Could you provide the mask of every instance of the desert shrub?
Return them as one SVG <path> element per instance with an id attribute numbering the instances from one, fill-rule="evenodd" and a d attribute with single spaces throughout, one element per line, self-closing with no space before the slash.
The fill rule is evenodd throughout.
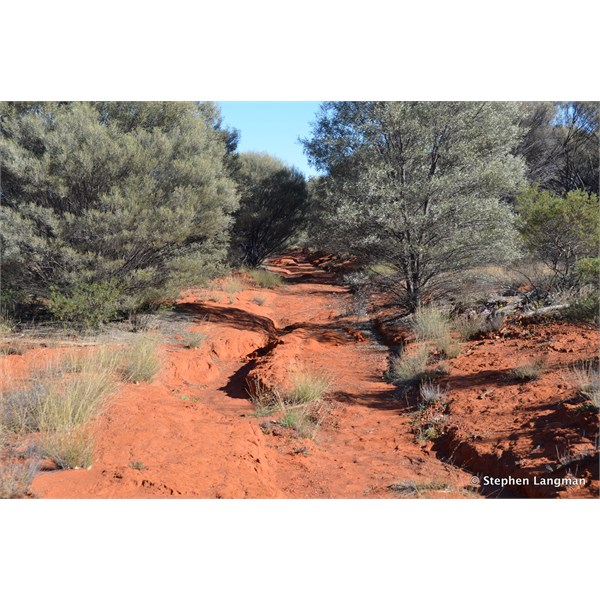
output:
<path id="1" fill-rule="evenodd" d="M 460 274 L 470 269 L 491 264 L 505 264 L 516 257 L 518 249 L 513 212 L 504 199 L 514 193 L 524 178 L 524 161 L 513 152 L 521 137 L 520 110 L 516 103 L 446 102 L 356 102 L 325 102 L 313 126 L 311 136 L 303 141 L 309 160 L 324 174 L 311 185 L 311 241 L 323 250 L 354 258 L 362 266 L 386 264 L 398 270 L 389 274 L 387 289 L 412 313 L 425 299 L 434 300 L 448 295 Z"/>
<path id="2" fill-rule="evenodd" d="M 586 322 L 596 324 L 600 324 L 600 297 L 597 292 L 593 292 L 572 302 L 569 306 L 561 310 L 561 317 L 565 320 L 570 322 L 581 323 Z"/>
<path id="3" fill-rule="evenodd" d="M 78 283 L 67 293 L 62 293 L 56 287 L 51 288 L 48 303 L 48 308 L 52 315 L 58 320 L 67 322 L 83 329 L 96 328 L 113 318 L 119 312 L 119 303 L 120 289 L 110 281 L 100 283 Z"/>
<path id="4" fill-rule="evenodd" d="M 125 382 L 134 382 L 151 381 L 160 368 L 160 362 L 158 354 L 159 339 L 145 336 L 139 338 L 133 345 L 124 352 L 124 360 L 121 374 Z"/>
<path id="5" fill-rule="evenodd" d="M 514 368 L 511 373 L 514 379 L 525 382 L 526 381 L 538 380 L 545 367 L 545 361 L 541 358 L 529 361 L 528 361 Z"/>
<path id="6" fill-rule="evenodd" d="M 231 216 L 238 207 L 238 195 L 226 163 L 235 146 L 233 135 L 221 128 L 218 107 L 210 103 L 178 102 L 5 102 L 0 107 L 0 154 L 2 165 L 2 205 L 0 209 L 0 243 L 3 253 L 3 284 L 30 299 L 48 300 L 54 285 L 51 304 L 56 315 L 88 320 L 81 308 L 86 298 L 95 299 L 84 286 L 103 286 L 103 282 L 118 281 L 121 293 L 119 300 L 123 312 L 154 305 L 183 287 L 220 274 L 227 257 Z M 97 322 L 107 318 L 105 311 L 89 319 Z"/>
<path id="7" fill-rule="evenodd" d="M 581 190 L 569 191 L 564 198 L 545 190 L 540 190 L 536 186 L 523 190 L 517 197 L 517 206 L 519 214 L 519 227 L 526 248 L 532 257 L 541 261 L 551 270 L 551 276 L 548 283 L 549 290 L 564 289 L 577 285 L 588 267 L 584 267 L 583 274 L 578 266 L 584 258 L 597 256 L 598 250 L 598 240 L 600 236 L 600 213 L 598 209 L 598 196 Z"/>
<path id="8" fill-rule="evenodd" d="M 274 288 L 283 285 L 283 280 L 280 275 L 274 272 L 263 269 L 251 269 L 248 273 L 250 277 L 254 280 L 259 287 L 264 288 Z"/>
<path id="9" fill-rule="evenodd" d="M 252 300 L 254 303 L 260 306 L 264 305 L 266 301 L 266 297 L 262 296 L 254 296 Z"/>
<path id="10" fill-rule="evenodd" d="M 185 335 L 184 342 L 185 347 L 189 349 L 195 349 L 200 347 L 208 338 L 208 334 L 201 332 L 190 332 Z"/>

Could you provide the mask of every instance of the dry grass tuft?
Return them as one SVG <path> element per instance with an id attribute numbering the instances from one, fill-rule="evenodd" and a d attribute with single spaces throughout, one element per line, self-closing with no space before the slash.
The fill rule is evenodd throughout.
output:
<path id="1" fill-rule="evenodd" d="M 152 337 L 148 337 L 144 336 L 139 338 L 129 349 L 124 352 L 124 361 L 121 371 L 121 375 L 124 381 L 129 382 L 150 382 L 160 369 L 160 361 L 158 355 L 159 339 Z"/>
<path id="2" fill-rule="evenodd" d="M 543 357 L 523 363 L 512 370 L 512 375 L 514 379 L 524 382 L 538 380 L 545 367 L 545 362 Z"/>
<path id="3" fill-rule="evenodd" d="M 221 287 L 223 291 L 231 296 L 245 289 L 246 286 L 241 278 L 233 276 L 226 279 L 223 283 Z"/>
<path id="4" fill-rule="evenodd" d="M 185 348 L 190 349 L 195 349 L 201 347 L 208 338 L 208 334 L 201 332 L 189 332 L 184 339 L 184 344 Z"/>
<path id="5" fill-rule="evenodd" d="M 248 271 L 248 275 L 252 278 L 259 287 L 264 288 L 275 288 L 283 285 L 283 280 L 281 276 L 274 272 L 263 269 L 252 269 Z"/>
<path id="6" fill-rule="evenodd" d="M 591 403 L 596 409 L 600 409 L 600 369 L 596 361 L 584 361 L 573 367 L 570 373 L 570 378 L 581 396 Z"/>

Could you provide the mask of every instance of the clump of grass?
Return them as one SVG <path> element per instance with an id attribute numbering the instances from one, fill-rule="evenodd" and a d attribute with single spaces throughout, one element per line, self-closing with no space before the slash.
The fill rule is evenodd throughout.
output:
<path id="1" fill-rule="evenodd" d="M 434 481 L 421 483 L 417 483 L 411 480 L 402 481 L 389 485 L 387 488 L 396 493 L 401 497 L 419 497 L 424 492 L 435 490 L 436 491 L 443 491 L 448 492 L 451 488 L 447 483 L 440 481 Z"/>
<path id="2" fill-rule="evenodd" d="M 423 382 L 420 386 L 419 390 L 420 402 L 420 406 L 423 407 L 437 403 L 443 404 L 446 393 L 441 387 L 430 382 Z"/>
<path id="3" fill-rule="evenodd" d="M 4 463 L 0 463 L 0 499 L 17 499 L 26 497 L 31 494 L 30 487 L 37 472 L 39 464 L 38 460 L 32 460 L 24 462 L 19 462 L 10 460 Z"/>
<path id="4" fill-rule="evenodd" d="M 411 328 L 415 335 L 417 341 L 437 340 L 450 336 L 450 323 L 448 318 L 444 312 L 437 307 L 433 306 L 419 307 L 412 317 L 412 321 Z"/>
<path id="5" fill-rule="evenodd" d="M 303 366 L 295 370 L 291 377 L 292 387 L 289 397 L 289 402 L 293 404 L 303 404 L 321 402 L 324 396 L 331 384 L 331 379 L 326 373 Z"/>
<path id="6" fill-rule="evenodd" d="M 259 381 L 254 381 L 252 384 L 248 386 L 247 391 L 253 404 L 259 409 L 263 409 L 274 406 L 277 402 L 276 394 L 270 389 Z"/>
<path id="7" fill-rule="evenodd" d="M 62 359 L 57 363 L 47 365 L 44 369 L 47 373 L 55 367 L 57 374 L 72 373 L 97 372 L 104 372 L 111 374 L 116 372 L 122 360 L 122 356 L 121 352 L 107 346 L 103 346 L 93 351 L 71 351 L 66 353 Z"/>
<path id="8" fill-rule="evenodd" d="M 94 444 L 92 434 L 85 428 L 81 427 L 70 431 L 61 431 L 50 433 L 45 435 L 42 441 L 43 454 L 53 461 L 59 468 L 66 469 L 71 469 L 88 468 L 92 466 Z"/>
<path id="9" fill-rule="evenodd" d="M 0 313 L 0 335 L 7 335 L 13 332 L 15 328 L 15 323 L 13 319 L 9 315 L 7 311 L 1 310 Z"/>
<path id="10" fill-rule="evenodd" d="M 312 369 L 306 366 L 301 366 L 296 369 L 291 376 L 291 388 L 288 392 L 277 389 L 270 389 L 257 381 L 248 392 L 257 409 L 256 416 L 265 416 L 276 412 L 281 414 L 280 425 L 294 430 L 302 437 L 313 438 L 320 424 L 324 397 L 330 386 L 331 381 L 328 375 L 320 371 Z"/>
<path id="11" fill-rule="evenodd" d="M 184 342 L 185 348 L 190 349 L 194 349 L 198 348 L 208 339 L 208 335 L 203 332 L 191 332 L 185 335 Z"/>
<path id="12" fill-rule="evenodd" d="M 414 383 L 432 376 L 428 365 L 430 354 L 428 350 L 425 346 L 420 346 L 416 352 L 410 353 L 404 350 L 397 356 L 392 357 L 390 361 L 390 367 L 388 373 L 390 379 L 396 383 L 405 384 Z"/>
<path id="13" fill-rule="evenodd" d="M 451 330 L 450 321 L 446 313 L 439 308 L 434 306 L 428 306 L 426 307 L 421 307 L 413 314 L 411 327 L 415 335 L 415 339 L 422 342 L 429 341 L 433 342 L 435 349 L 447 358 L 455 358 L 460 352 L 460 345 L 453 339 Z"/>
<path id="14" fill-rule="evenodd" d="M 245 286 L 241 278 L 234 276 L 228 278 L 223 282 L 222 286 L 222 290 L 231 296 L 245 289 Z"/>
<path id="15" fill-rule="evenodd" d="M 0 419 L 7 429 L 19 435 L 39 431 L 68 432 L 86 423 L 100 412 L 109 396 L 116 390 L 115 375 L 117 362 L 104 362 L 101 358 L 93 371 L 93 354 L 83 363 L 79 364 L 75 373 L 69 361 L 63 363 L 49 363 L 45 368 L 32 370 L 28 385 L 9 390 L 3 393 L 0 399 Z"/>
<path id="16" fill-rule="evenodd" d="M 124 352 L 124 362 L 121 373 L 125 382 L 141 382 L 143 381 L 150 382 L 159 369 L 160 365 L 158 354 L 159 339 L 151 337 L 140 337 L 128 350 Z"/>
<path id="17" fill-rule="evenodd" d="M 129 463 L 130 468 L 140 471 L 146 470 L 147 467 L 140 461 L 133 461 Z"/>
<path id="18" fill-rule="evenodd" d="M 592 406 L 599 410 L 600 406 L 600 367 L 592 361 L 579 363 L 571 369 L 571 378 L 579 393 L 583 398 L 590 402 Z"/>
<path id="19" fill-rule="evenodd" d="M 436 340 L 436 349 L 446 358 L 451 359 L 456 357 L 460 354 L 461 350 L 460 344 L 453 339 L 449 333 L 441 337 Z"/>
<path id="20" fill-rule="evenodd" d="M 254 303 L 260 306 L 264 305 L 266 301 L 266 298 L 263 296 L 254 296 L 252 300 Z"/>
<path id="21" fill-rule="evenodd" d="M 121 357 L 119 352 L 103 347 L 99 351 L 65 355 L 61 361 L 48 364 L 41 368 L 31 369 L 27 384 L 8 389 L 0 396 L 0 426 L 18 435 L 39 433 L 42 453 L 62 468 L 90 467 L 92 461 L 93 441 L 86 425 L 103 410 L 109 397 L 117 388 L 116 378 Z"/>
<path id="22" fill-rule="evenodd" d="M 274 272 L 263 269 L 252 269 L 248 271 L 248 275 L 252 278 L 259 287 L 264 288 L 273 288 L 278 287 L 283 285 L 283 281 L 282 277 L 278 274 Z"/>
<path id="23" fill-rule="evenodd" d="M 489 333 L 501 329 L 504 323 L 504 316 L 500 314 L 495 315 L 489 319 L 483 314 L 478 314 L 473 316 L 466 315 L 462 315 L 456 318 L 452 323 L 453 327 L 458 333 L 463 340 L 468 341 L 476 338 L 483 334 Z"/>
<path id="24" fill-rule="evenodd" d="M 8 345 L 4 345 L 0 347 L 0 355 L 22 355 L 26 350 L 22 343 L 16 342 L 13 343 L 9 343 Z"/>
<path id="25" fill-rule="evenodd" d="M 540 358 L 523 363 L 512 370 L 512 377 L 517 380 L 522 382 L 537 380 L 543 372 L 545 365 L 545 361 L 541 358 Z"/>

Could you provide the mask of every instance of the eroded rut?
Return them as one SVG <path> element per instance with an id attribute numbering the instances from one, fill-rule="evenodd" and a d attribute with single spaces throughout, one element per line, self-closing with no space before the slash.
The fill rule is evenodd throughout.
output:
<path id="1" fill-rule="evenodd" d="M 193 351 L 172 345 L 164 345 L 165 367 L 152 384 L 127 385 L 97 422 L 96 460 L 91 470 L 42 473 L 34 482 L 34 491 L 44 497 L 357 498 L 396 497 L 394 486 L 428 497 L 462 497 L 475 494 L 469 486 L 470 474 L 437 458 L 430 445 L 416 443 L 411 426 L 411 410 L 399 396 L 396 388 L 381 377 L 387 366 L 388 350 L 373 333 L 369 324 L 348 313 L 350 292 L 334 282 L 332 275 L 310 264 L 299 254 L 273 262 L 269 268 L 280 272 L 289 285 L 273 290 L 246 289 L 227 302 L 191 297 L 179 304 L 179 312 L 190 316 L 190 329 L 208 333 L 208 343 Z M 327 414 L 313 441 L 264 425 L 268 418 L 257 416 L 246 389 L 250 379 L 272 387 L 288 379 L 290 368 L 298 364 L 325 369 L 332 378 Z"/>

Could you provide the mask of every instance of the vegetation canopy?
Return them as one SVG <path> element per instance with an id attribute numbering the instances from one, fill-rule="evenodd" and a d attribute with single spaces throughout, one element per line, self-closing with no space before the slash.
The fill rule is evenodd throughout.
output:
<path id="1" fill-rule="evenodd" d="M 505 262 L 515 258 L 517 247 L 513 213 L 504 199 L 517 190 L 525 175 L 525 162 L 512 152 L 520 140 L 519 107 L 513 103 L 421 102 L 324 102 L 310 139 L 304 140 L 305 149 L 313 165 L 327 173 L 316 187 L 315 241 L 333 251 L 353 254 L 362 265 L 385 263 L 396 268 L 398 273 L 386 277 L 387 283 L 411 311 L 424 300 L 442 297 L 453 288 L 465 270 L 480 265 Z"/>

